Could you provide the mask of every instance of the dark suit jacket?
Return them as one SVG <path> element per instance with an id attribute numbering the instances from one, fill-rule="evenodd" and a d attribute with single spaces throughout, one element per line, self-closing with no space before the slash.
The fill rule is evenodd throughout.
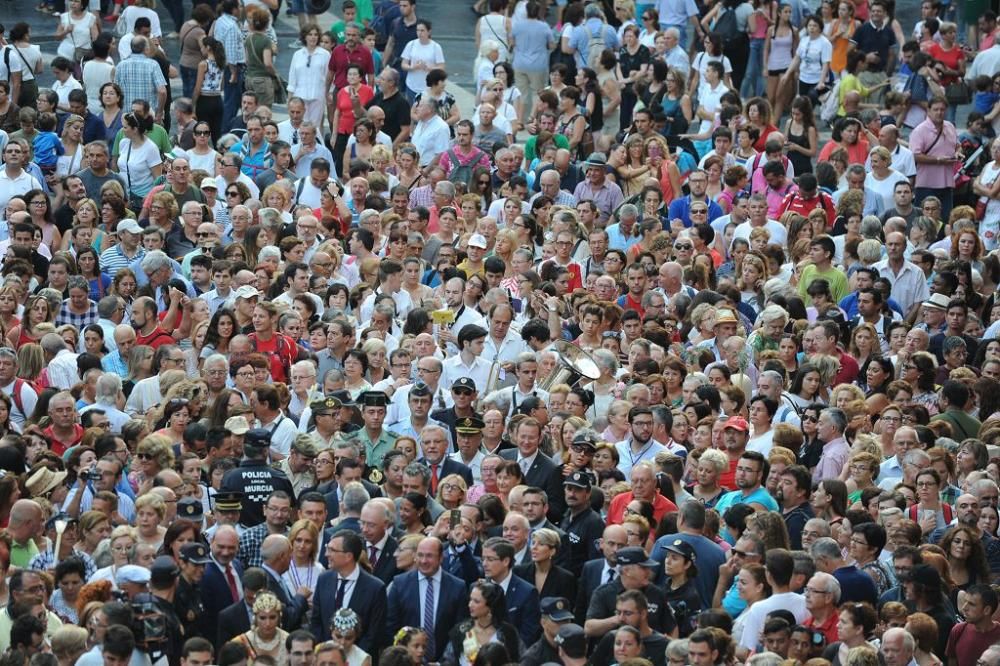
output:
<path id="1" fill-rule="evenodd" d="M 377 565 L 373 569 L 372 574 L 383 582 L 387 586 L 393 579 L 398 572 L 394 555 L 399 543 L 390 535 L 387 540 L 382 551 L 378 553 L 378 560 Z M 368 550 L 368 545 L 366 542 L 365 547 L 366 553 Z"/>
<path id="2" fill-rule="evenodd" d="M 386 613 L 386 589 L 382 581 L 362 569 L 351 595 L 348 607 L 355 611 L 361 620 L 362 634 L 358 640 L 359 647 L 370 654 L 378 654 L 382 642 Z M 339 578 L 337 572 L 331 570 L 319 575 L 313 599 L 313 606 L 310 621 L 310 630 L 320 641 L 331 640 L 330 624 L 333 616 L 338 609 L 335 605 L 336 592 Z"/>
<path id="3" fill-rule="evenodd" d="M 546 491 L 549 503 L 548 520 L 557 524 L 566 510 L 562 471 L 551 459 L 539 450 L 532 465 L 525 476 L 525 485 L 541 488 Z M 518 449 L 502 451 L 500 456 L 508 460 L 518 461 Z M 529 645 L 535 641 L 525 641 Z"/>
<path id="4" fill-rule="evenodd" d="M 542 589 L 538 591 L 539 598 L 552 597 L 563 597 L 569 600 L 575 600 L 577 584 L 575 576 L 567 570 L 559 566 L 553 566 L 545 580 Z M 535 580 L 535 566 L 534 562 L 514 566 L 514 575 L 534 585 Z"/>
<path id="5" fill-rule="evenodd" d="M 507 616 L 509 621 L 516 627 L 524 645 L 532 645 L 541 635 L 539 595 L 534 586 L 516 575 L 513 575 L 508 586 L 506 597 Z"/>
<path id="6" fill-rule="evenodd" d="M 468 593 L 464 581 L 442 570 L 434 629 L 434 642 L 435 654 L 429 655 L 429 661 L 440 661 L 448 644 L 449 632 L 468 612 Z M 415 570 L 397 576 L 390 587 L 388 597 L 388 607 L 385 628 L 387 641 L 391 644 L 391 639 L 399 629 L 405 626 L 422 627 L 419 579 L 419 572 Z"/>
<path id="7" fill-rule="evenodd" d="M 243 633 L 250 630 L 251 626 L 246 604 L 243 599 L 238 602 L 230 605 L 220 612 L 218 616 L 218 628 L 216 644 L 217 648 L 223 646 L 226 642 Z"/>
<path id="8" fill-rule="evenodd" d="M 577 583 L 577 596 L 575 600 L 574 613 L 576 617 L 576 622 L 582 626 L 585 620 L 590 598 L 597 589 L 606 581 L 602 581 L 602 574 L 604 570 L 605 560 L 602 556 L 588 561 L 584 564 L 581 575 Z"/>
<path id="9" fill-rule="evenodd" d="M 266 569 L 267 577 L 267 589 L 274 594 L 282 602 L 284 609 L 282 619 L 282 628 L 290 632 L 300 627 L 303 623 L 308 606 L 307 598 L 298 594 L 291 596 L 283 582 L 273 576 L 271 572 Z"/>
<path id="10" fill-rule="evenodd" d="M 222 611 L 233 604 L 230 590 L 224 574 L 215 563 L 206 564 L 205 573 L 200 584 L 201 599 L 204 610 L 201 620 L 205 627 L 215 627 Z M 238 560 L 234 559 L 232 563 L 234 576 L 240 581 L 244 570 Z M 208 630 L 208 637 L 212 640 L 216 639 L 213 631 Z"/>
<path id="11" fill-rule="evenodd" d="M 451 474 L 456 474 L 462 477 L 470 488 L 474 483 L 473 477 L 471 469 L 467 466 L 450 458 L 446 457 L 438 466 L 438 478 L 439 482 L 447 476 Z M 421 458 L 420 462 L 430 467 L 430 463 Z"/>
<path id="12" fill-rule="evenodd" d="M 326 546 L 329 542 L 337 533 L 345 530 L 349 530 L 355 532 L 360 535 L 361 533 L 360 523 L 358 518 L 350 517 L 339 520 L 335 526 L 325 528 L 322 537 L 322 548 L 318 560 L 325 568 L 330 568 L 326 554 Z"/>

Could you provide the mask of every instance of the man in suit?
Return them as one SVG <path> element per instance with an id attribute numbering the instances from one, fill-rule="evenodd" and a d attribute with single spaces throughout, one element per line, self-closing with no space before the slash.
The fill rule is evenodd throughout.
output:
<path id="1" fill-rule="evenodd" d="M 468 593 L 464 581 L 442 570 L 443 543 L 435 537 L 428 537 L 421 540 L 416 551 L 416 570 L 402 574 L 395 579 L 389 589 L 388 606 L 385 629 L 387 639 L 391 639 L 399 629 L 405 626 L 422 627 L 429 637 L 427 652 L 430 661 L 439 661 L 447 648 L 449 631 L 468 614 Z"/>
<path id="2" fill-rule="evenodd" d="M 231 605 L 242 601 L 242 588 L 240 581 L 243 575 L 242 565 L 235 558 L 238 546 L 238 537 L 236 529 L 230 525 L 222 525 L 213 534 L 210 545 L 212 562 L 206 566 L 205 573 L 200 584 L 201 599 L 204 610 L 202 617 L 206 627 L 215 627 L 221 611 Z M 215 639 L 214 630 L 209 632 L 209 639 Z"/>
<path id="3" fill-rule="evenodd" d="M 364 474 L 364 465 L 354 458 L 343 457 L 336 461 L 335 474 L 336 483 L 335 487 L 325 494 L 327 509 L 327 514 L 330 519 L 338 517 L 340 513 L 340 504 L 342 500 L 344 491 L 348 484 L 354 482 L 361 482 Z"/>
<path id="4" fill-rule="evenodd" d="M 578 595 L 574 612 L 577 622 L 582 625 L 586 619 L 586 615 L 591 597 L 599 587 L 616 579 L 618 575 L 617 558 L 617 552 L 627 545 L 627 533 L 622 525 L 609 525 L 604 529 L 600 543 L 601 557 L 588 561 L 584 564 L 578 585 Z"/>
<path id="5" fill-rule="evenodd" d="M 553 563 L 565 568 L 568 560 L 569 550 L 569 541 L 565 532 L 547 519 L 549 504 L 547 493 L 540 488 L 530 486 L 525 488 L 522 494 L 521 510 L 528 521 L 530 532 L 543 528 L 551 529 L 559 535 L 561 544 Z"/>
<path id="6" fill-rule="evenodd" d="M 552 522 L 559 521 L 565 511 L 565 503 L 563 494 L 561 470 L 549 457 L 539 451 L 542 435 L 542 426 L 536 419 L 529 417 L 519 422 L 515 436 L 517 450 L 502 451 L 501 456 L 509 460 L 517 461 L 525 475 L 525 484 L 545 490 L 550 503 L 547 516 Z"/>
<path id="7" fill-rule="evenodd" d="M 368 501 L 362 509 L 360 516 L 360 523 L 361 533 L 365 540 L 365 549 L 368 554 L 368 560 L 372 567 L 372 574 L 388 585 L 398 572 L 394 555 L 398 544 L 391 534 L 393 518 L 392 511 L 385 505 L 385 499 L 375 501 Z"/>
<path id="8" fill-rule="evenodd" d="M 484 543 L 482 560 L 484 572 L 487 578 L 501 586 L 505 593 L 508 620 L 515 626 L 525 645 L 533 645 L 540 635 L 540 609 L 538 592 L 531 584 L 513 574 L 515 550 L 513 545 L 507 540 L 501 537 L 492 537 Z"/>
<path id="9" fill-rule="evenodd" d="M 430 495 L 437 496 L 438 483 L 450 474 L 457 474 L 464 479 L 468 487 L 473 486 L 473 476 L 470 468 L 463 464 L 448 457 L 448 446 L 447 432 L 443 426 L 429 425 L 423 428 L 421 432 L 421 446 L 424 456 L 421 462 L 431 468 Z"/>
<path id="10" fill-rule="evenodd" d="M 248 631 L 251 627 L 252 607 L 258 593 L 267 589 L 267 582 L 268 574 L 260 568 L 251 568 L 244 573 L 241 579 L 243 597 L 238 601 L 224 608 L 218 615 L 218 628 L 216 646 L 220 647 L 236 636 Z"/>
<path id="11" fill-rule="evenodd" d="M 524 514 L 511 510 L 505 517 L 501 529 L 501 535 L 514 547 L 514 566 L 531 563 L 530 543 L 531 529 L 529 521 Z"/>
<path id="12" fill-rule="evenodd" d="M 330 569 L 319 576 L 313 598 L 310 630 L 320 641 L 331 640 L 331 620 L 338 609 L 348 607 L 355 611 L 361 620 L 362 633 L 357 640 L 359 647 L 370 654 L 378 654 L 383 643 L 382 638 L 386 616 L 386 589 L 382 581 L 363 570 L 358 564 L 364 545 L 362 538 L 356 532 L 342 531 L 333 536 L 327 546 L 326 553 Z"/>
<path id="13" fill-rule="evenodd" d="M 404 470 L 402 488 L 403 494 L 413 492 L 427 497 L 427 509 L 430 515 L 432 522 L 436 522 L 438 518 L 444 511 L 444 507 L 436 501 L 429 491 L 431 478 L 431 469 L 424 464 L 416 461 L 406 466 Z M 398 516 L 398 498 L 396 499 Z"/>
<path id="14" fill-rule="evenodd" d="M 284 608 L 282 623 L 282 628 L 288 631 L 296 630 L 302 624 L 308 605 L 308 599 L 311 592 L 308 587 L 303 586 L 296 590 L 290 591 L 282 579 L 283 574 L 288 570 L 292 559 L 292 545 L 286 536 L 278 534 L 273 534 L 265 538 L 261 548 L 262 568 L 267 574 L 267 589 L 273 593 L 282 603 Z"/>

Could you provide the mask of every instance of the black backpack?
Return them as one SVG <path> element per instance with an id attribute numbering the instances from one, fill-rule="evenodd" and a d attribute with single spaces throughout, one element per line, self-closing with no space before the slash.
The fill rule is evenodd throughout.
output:
<path id="1" fill-rule="evenodd" d="M 746 33 L 739 30 L 735 9 L 722 7 L 720 11 L 714 27 L 713 32 L 721 36 L 724 45 L 727 45 L 733 41 L 739 39 L 741 34 L 745 36 Z"/>

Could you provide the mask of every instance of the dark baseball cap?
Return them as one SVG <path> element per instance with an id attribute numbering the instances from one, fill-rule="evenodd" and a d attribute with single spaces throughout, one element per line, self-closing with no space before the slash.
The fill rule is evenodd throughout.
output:
<path id="1" fill-rule="evenodd" d="M 207 565 L 212 561 L 208 549 L 204 544 L 194 542 L 183 545 L 180 552 L 180 558 L 185 561 L 199 565 Z"/>
<path id="2" fill-rule="evenodd" d="M 617 565 L 638 565 L 652 568 L 659 567 L 660 563 L 654 560 L 649 559 L 645 551 L 642 547 L 627 547 L 619 550 L 617 554 Z"/>
<path id="3" fill-rule="evenodd" d="M 583 488 L 589 490 L 592 486 L 592 481 L 589 473 L 581 471 L 575 471 L 563 481 L 563 486 L 573 486 Z"/>
<path id="4" fill-rule="evenodd" d="M 180 575 L 180 569 L 172 557 L 164 555 L 156 558 L 153 563 L 150 569 L 150 581 L 156 583 L 167 583 Z"/>
<path id="5" fill-rule="evenodd" d="M 576 624 L 571 623 L 560 627 L 554 641 L 557 647 L 561 647 L 568 657 L 576 659 L 582 658 L 586 656 L 587 648 L 587 640 L 583 628 Z"/>
<path id="6" fill-rule="evenodd" d="M 552 621 L 561 622 L 571 620 L 574 616 L 571 610 L 571 605 L 569 601 L 562 597 L 546 597 L 541 599 L 540 603 L 541 613 Z"/>
<path id="7" fill-rule="evenodd" d="M 676 539 L 664 548 L 668 551 L 672 552 L 683 557 L 693 563 L 696 561 L 696 553 L 694 548 L 688 543 L 680 539 Z"/>

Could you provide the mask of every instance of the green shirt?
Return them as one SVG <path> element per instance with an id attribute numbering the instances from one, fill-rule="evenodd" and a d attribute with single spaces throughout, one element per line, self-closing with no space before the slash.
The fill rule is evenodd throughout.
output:
<path id="1" fill-rule="evenodd" d="M 11 565 L 23 569 L 27 569 L 30 562 L 40 552 L 37 546 L 33 540 L 29 540 L 26 544 L 19 544 L 13 541 L 10 551 L 10 561 Z"/>
<path id="2" fill-rule="evenodd" d="M 823 272 L 818 271 L 814 265 L 808 265 L 803 270 L 799 280 L 798 291 L 804 302 L 808 307 L 812 303 L 807 291 L 809 284 L 817 278 L 822 278 L 828 281 L 833 302 L 838 303 L 850 292 L 846 275 L 840 268 L 833 267 Z"/>
<path id="3" fill-rule="evenodd" d="M 366 456 L 366 462 L 369 466 L 380 469 L 382 460 L 386 453 L 392 449 L 399 435 L 390 431 L 383 429 L 377 440 L 373 442 L 369 436 L 366 427 L 344 437 L 344 441 L 355 441 L 365 446 Z"/>
<path id="4" fill-rule="evenodd" d="M 537 136 L 532 136 L 525 142 L 525 157 L 529 165 L 536 157 L 540 157 L 536 153 Z M 570 149 L 570 144 L 568 138 L 561 134 L 557 134 L 552 138 L 558 149 Z"/>
<path id="5" fill-rule="evenodd" d="M 342 20 L 334 24 L 329 28 L 328 32 L 334 39 L 337 44 L 343 44 L 345 40 L 345 30 L 346 22 Z"/>

